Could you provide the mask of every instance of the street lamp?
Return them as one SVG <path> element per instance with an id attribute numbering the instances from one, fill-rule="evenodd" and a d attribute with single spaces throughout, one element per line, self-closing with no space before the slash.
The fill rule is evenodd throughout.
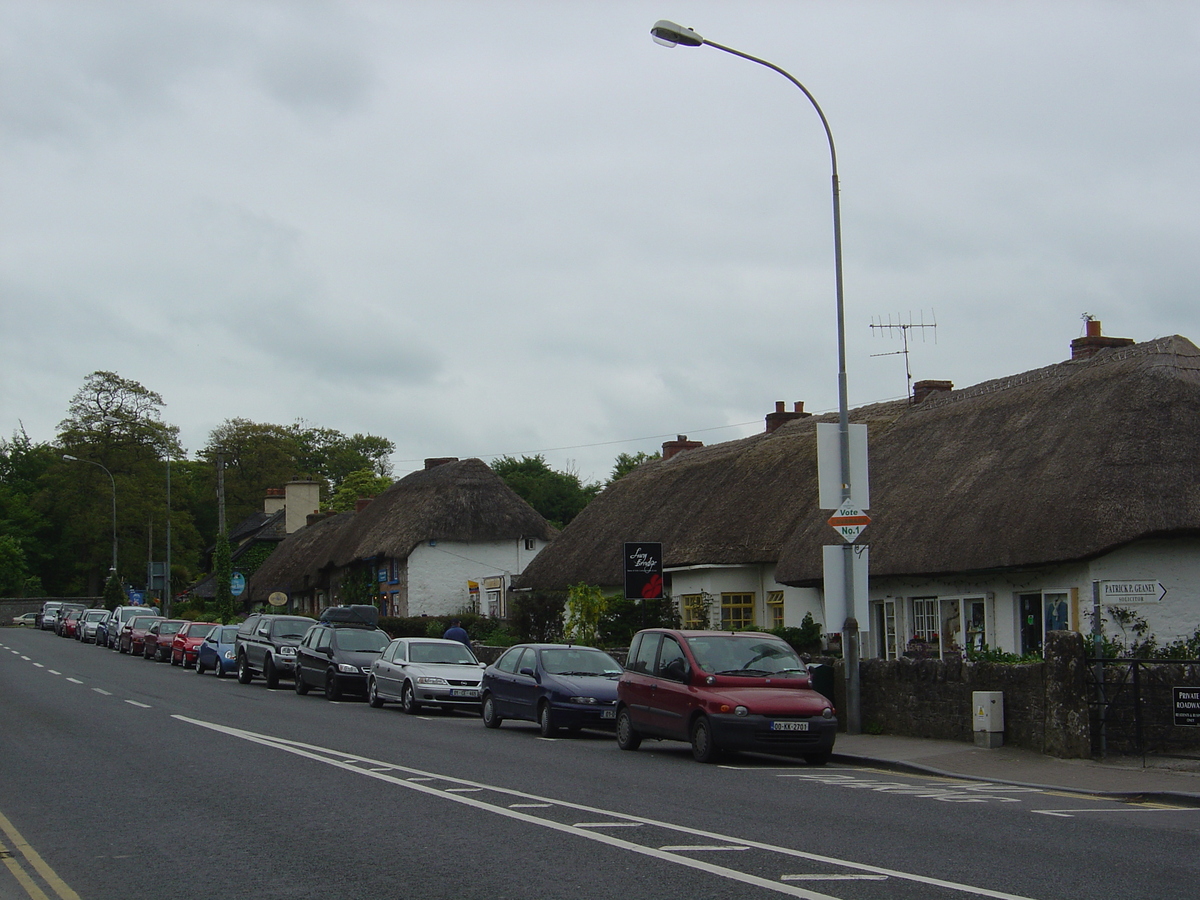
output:
<path id="1" fill-rule="evenodd" d="M 825 115 L 815 98 L 805 86 L 785 70 L 770 62 L 703 38 L 693 30 L 661 19 L 650 30 L 655 42 L 668 47 L 681 46 L 695 47 L 706 45 L 763 66 L 782 75 L 806 96 L 819 116 L 827 137 L 831 161 L 835 270 L 836 308 L 839 368 L 838 376 L 840 476 L 843 506 L 852 497 L 851 482 L 842 263 L 841 218 L 836 153 L 832 133 Z M 860 730 L 860 715 L 857 642 L 858 623 L 854 617 L 853 562 L 853 546 L 847 543 L 844 548 L 843 578 L 847 617 L 842 629 L 847 685 L 847 703 L 846 716 L 848 733 L 857 734 Z"/>
<path id="2" fill-rule="evenodd" d="M 118 543 L 117 534 L 117 515 L 115 479 L 107 468 L 98 462 L 79 458 L 69 454 L 62 454 L 65 460 L 82 462 L 96 466 L 104 471 L 110 479 L 112 490 L 112 558 L 111 572 L 115 577 L 117 570 Z"/>

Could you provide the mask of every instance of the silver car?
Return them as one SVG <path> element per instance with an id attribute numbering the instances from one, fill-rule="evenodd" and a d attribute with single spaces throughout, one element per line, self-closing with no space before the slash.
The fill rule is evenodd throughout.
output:
<path id="1" fill-rule="evenodd" d="M 97 638 L 97 630 L 101 622 L 106 621 L 110 612 L 106 609 L 89 609 L 84 612 L 77 624 L 76 631 L 76 639 L 85 643 L 94 643 Z"/>
<path id="2" fill-rule="evenodd" d="M 368 699 L 372 707 L 379 708 L 389 701 L 399 701 L 406 713 L 417 713 L 425 705 L 446 709 L 465 708 L 477 713 L 480 705 L 480 684 L 484 667 L 465 644 L 453 640 L 429 638 L 400 638 L 392 641 L 372 664 L 367 682 Z"/>

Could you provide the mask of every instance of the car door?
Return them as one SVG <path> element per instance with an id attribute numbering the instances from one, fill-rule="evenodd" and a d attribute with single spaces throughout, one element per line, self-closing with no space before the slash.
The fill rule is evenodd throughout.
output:
<path id="1" fill-rule="evenodd" d="M 649 707 L 649 716 L 656 731 L 665 735 L 688 740 L 688 721 L 697 701 L 690 684 L 692 671 L 691 665 L 680 643 L 673 635 L 664 634 L 658 656 L 653 687 Z"/>
<path id="2" fill-rule="evenodd" d="M 492 694 L 494 707 L 498 716 L 513 716 L 516 706 L 514 682 L 518 664 L 525 652 L 524 647 L 514 647 L 506 651 L 497 661 L 489 678 L 489 689 Z"/>
<path id="3" fill-rule="evenodd" d="M 407 659 L 408 647 L 408 641 L 401 640 L 395 642 L 382 655 L 376 667 L 376 678 L 377 692 L 387 699 L 400 700 L 403 676 L 403 666 Z"/>
<path id="4" fill-rule="evenodd" d="M 656 688 L 654 672 L 662 636 L 660 632 L 643 632 L 636 635 L 630 649 L 625 671 L 620 678 L 619 695 L 628 710 L 630 718 L 637 730 L 648 732 L 655 730 L 658 724 L 651 714 L 653 699 Z"/>
<path id="5" fill-rule="evenodd" d="M 512 677 L 511 690 L 512 717 L 530 720 L 537 720 L 537 707 L 541 694 L 541 686 L 537 676 L 538 669 L 537 650 L 528 646 L 518 662 L 516 671 Z"/>

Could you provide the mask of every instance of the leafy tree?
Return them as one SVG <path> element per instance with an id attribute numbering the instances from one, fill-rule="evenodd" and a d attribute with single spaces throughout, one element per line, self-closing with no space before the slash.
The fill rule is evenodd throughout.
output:
<path id="1" fill-rule="evenodd" d="M 346 574 L 342 580 L 340 591 L 340 603 L 347 604 L 377 605 L 378 597 L 378 587 L 372 568 L 368 566 L 358 566 Z"/>
<path id="2" fill-rule="evenodd" d="M 608 598 L 599 624 L 599 628 L 604 645 L 610 647 L 627 647 L 635 633 L 643 628 L 662 627 L 680 627 L 680 620 L 673 601 L 669 596 L 656 600 L 628 599 L 619 594 Z"/>
<path id="3" fill-rule="evenodd" d="M 563 528 L 596 496 L 600 489 L 598 484 L 584 485 L 575 472 L 551 470 L 541 454 L 532 457 L 524 456 L 519 460 L 505 455 L 492 461 L 491 468 L 516 493 L 524 499 L 549 522 L 556 527 Z"/>
<path id="4" fill-rule="evenodd" d="M 522 640 L 538 642 L 555 642 L 562 639 L 566 595 L 561 592 L 530 592 L 517 595 L 510 606 L 509 615 L 509 623 Z"/>
<path id="5" fill-rule="evenodd" d="M 234 598 L 231 589 L 232 568 L 231 561 L 231 550 L 229 541 L 222 535 L 217 540 L 213 556 L 213 575 L 215 587 L 215 598 L 219 617 L 222 624 L 232 622 L 235 616 Z"/>
<path id="6" fill-rule="evenodd" d="M 111 573 L 105 583 L 103 595 L 104 607 L 111 611 L 124 603 L 126 598 L 119 579 L 116 573 Z"/>
<path id="7" fill-rule="evenodd" d="M 361 469 L 347 476 L 334 494 L 329 504 L 330 508 L 338 512 L 354 511 L 358 498 L 374 497 L 386 490 L 393 483 L 390 477 L 378 475 L 372 469 Z"/>
<path id="8" fill-rule="evenodd" d="M 579 583 L 570 587 L 567 594 L 564 628 L 564 636 L 567 641 L 595 647 L 600 641 L 600 622 L 606 610 L 608 601 L 599 587 Z"/>
<path id="9" fill-rule="evenodd" d="M 0 596 L 13 597 L 20 596 L 23 592 L 28 575 L 24 551 L 16 538 L 8 534 L 0 536 Z"/>
<path id="10" fill-rule="evenodd" d="M 637 454 L 620 453 L 616 458 L 611 475 L 605 486 L 609 486 L 643 464 L 649 462 L 661 459 L 661 452 L 650 454 L 640 450 Z"/>

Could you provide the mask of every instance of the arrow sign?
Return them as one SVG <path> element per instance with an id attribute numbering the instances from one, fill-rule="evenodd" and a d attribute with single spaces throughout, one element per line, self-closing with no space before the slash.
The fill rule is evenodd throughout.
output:
<path id="1" fill-rule="evenodd" d="M 837 510 L 828 520 L 828 524 L 848 543 L 853 543 L 864 529 L 871 521 L 870 517 L 852 505 L 846 505 Z"/>

